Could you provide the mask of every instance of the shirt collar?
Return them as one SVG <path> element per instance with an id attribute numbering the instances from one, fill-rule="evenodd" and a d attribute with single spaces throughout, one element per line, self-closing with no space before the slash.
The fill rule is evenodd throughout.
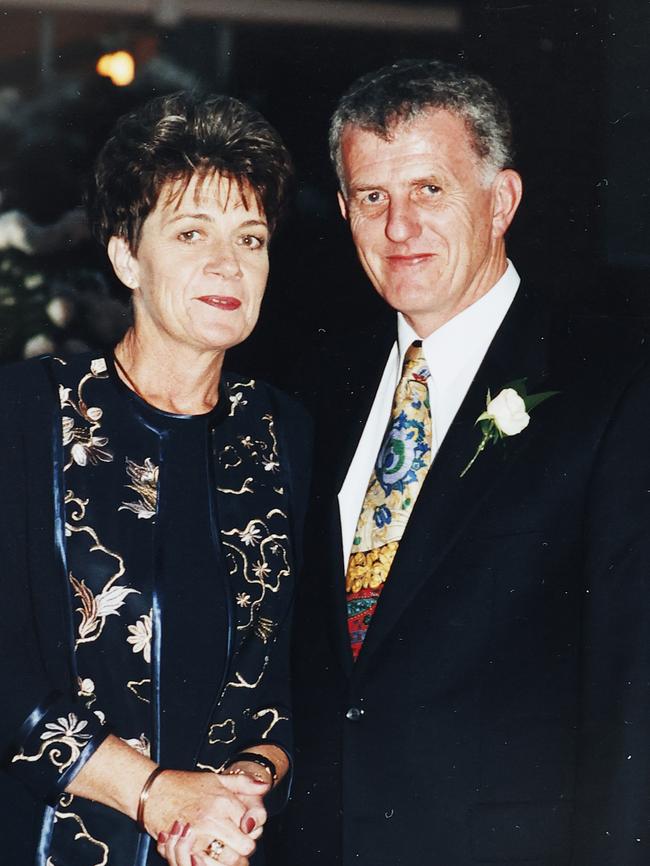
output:
<path id="1" fill-rule="evenodd" d="M 509 259 L 506 271 L 493 287 L 479 299 L 447 322 L 422 341 L 423 352 L 430 368 L 432 380 L 440 389 L 454 381 L 461 370 L 470 367 L 476 371 L 501 323 L 514 299 L 520 283 L 520 277 Z M 414 340 L 421 339 L 398 311 L 398 338 L 399 370 L 401 371 L 405 352 Z"/>

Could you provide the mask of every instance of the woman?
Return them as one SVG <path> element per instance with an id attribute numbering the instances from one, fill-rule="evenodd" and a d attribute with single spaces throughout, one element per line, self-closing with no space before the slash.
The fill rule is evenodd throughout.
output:
<path id="1" fill-rule="evenodd" d="M 139 866 L 167 861 L 174 866 L 214 863 L 242 866 L 250 862 L 266 816 L 264 796 L 282 801 L 290 759 L 287 654 L 287 629 L 307 473 L 305 418 L 287 398 L 261 382 L 221 374 L 225 351 L 248 337 L 256 322 L 268 274 L 268 242 L 282 209 L 290 168 L 289 157 L 276 133 L 258 113 L 228 96 L 198 101 L 183 93 L 155 100 L 121 120 L 98 158 L 89 204 L 92 227 L 106 247 L 117 276 L 132 291 L 134 322 L 112 354 L 38 359 L 1 372 L 0 393 L 4 411 L 0 445 L 4 490 L 0 534 L 3 565 L 2 682 L 5 688 L 1 728 L 6 772 L 2 774 L 3 863 L 57 866 Z"/>

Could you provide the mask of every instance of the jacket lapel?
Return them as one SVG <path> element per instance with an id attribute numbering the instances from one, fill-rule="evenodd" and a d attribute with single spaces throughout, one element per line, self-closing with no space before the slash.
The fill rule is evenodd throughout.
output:
<path id="1" fill-rule="evenodd" d="M 522 288 L 501 325 L 433 462 L 412 513 L 354 671 L 355 676 L 362 672 L 373 653 L 393 627 L 421 586 L 430 579 L 460 534 L 503 474 L 504 460 L 511 462 L 534 435 L 537 426 L 534 422 L 521 433 L 506 440 L 504 448 L 488 445 L 464 477 L 459 476 L 476 451 L 481 435 L 476 419 L 485 408 L 488 388 L 494 396 L 511 381 L 526 377 L 529 393 L 540 391 L 547 373 L 548 316 Z M 542 414 L 543 406 L 534 411 Z"/>
<path id="2" fill-rule="evenodd" d="M 322 481 L 323 497 L 323 555 L 325 560 L 323 573 L 327 575 L 329 600 L 334 610 L 332 640 L 345 672 L 351 673 L 353 663 L 347 626 L 347 612 L 345 592 L 345 569 L 341 545 L 341 529 L 338 493 L 344 481 L 360 440 L 391 350 L 396 338 L 396 318 L 391 315 L 390 324 L 381 323 L 368 334 L 362 333 L 355 337 L 355 351 L 340 368 L 336 364 L 327 371 L 333 382 L 345 383 L 343 388 L 323 389 L 323 393 L 333 393 L 331 405 L 322 415 L 327 419 L 320 449 L 319 474 Z"/>

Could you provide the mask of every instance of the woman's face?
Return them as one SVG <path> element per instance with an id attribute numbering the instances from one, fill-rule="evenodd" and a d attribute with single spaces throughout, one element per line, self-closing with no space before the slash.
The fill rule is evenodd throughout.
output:
<path id="1" fill-rule="evenodd" d="M 268 225 L 250 190 L 244 190 L 246 204 L 242 199 L 236 183 L 216 174 L 203 179 L 195 174 L 182 194 L 179 184 L 169 183 L 162 188 L 156 207 L 144 221 L 137 253 L 131 253 L 123 240 L 112 238 L 109 253 L 115 265 L 114 252 L 127 268 L 126 274 L 116 266 L 117 275 L 133 290 L 136 336 L 152 335 L 202 351 L 224 351 L 246 339 L 256 324 L 268 274 Z"/>

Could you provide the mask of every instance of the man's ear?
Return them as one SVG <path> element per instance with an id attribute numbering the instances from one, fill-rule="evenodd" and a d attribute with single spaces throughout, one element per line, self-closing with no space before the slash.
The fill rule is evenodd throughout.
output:
<path id="1" fill-rule="evenodd" d="M 348 210 L 347 203 L 341 191 L 339 189 L 337 196 L 339 207 L 342 216 L 346 221 L 349 215 Z"/>
<path id="2" fill-rule="evenodd" d="M 517 172 L 511 169 L 504 169 L 498 174 L 493 183 L 493 206 L 492 233 L 495 238 L 500 238 L 504 236 L 513 219 L 522 197 L 523 190 L 521 177 Z"/>
<path id="3" fill-rule="evenodd" d="M 122 237 L 112 236 L 109 240 L 107 247 L 107 252 L 115 273 L 118 278 L 127 288 L 136 289 L 139 285 L 139 270 L 137 260 L 134 256 L 126 239 Z"/>

